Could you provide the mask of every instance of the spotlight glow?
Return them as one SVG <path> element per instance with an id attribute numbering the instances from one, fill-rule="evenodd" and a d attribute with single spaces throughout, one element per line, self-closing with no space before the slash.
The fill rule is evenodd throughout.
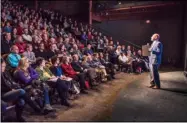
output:
<path id="1" fill-rule="evenodd" d="M 150 20 L 146 20 L 147 25 L 148 24 L 152 22 Z"/>

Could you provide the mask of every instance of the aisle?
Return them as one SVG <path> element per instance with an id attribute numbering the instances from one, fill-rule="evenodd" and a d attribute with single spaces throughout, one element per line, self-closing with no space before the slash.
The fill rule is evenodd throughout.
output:
<path id="1" fill-rule="evenodd" d="M 148 83 L 149 78 L 145 76 L 143 80 L 137 80 L 128 85 L 128 87 L 122 90 L 119 95 L 117 100 L 115 102 L 113 107 L 111 117 L 106 121 L 187 121 L 187 81 L 184 77 L 182 72 L 164 72 L 162 73 L 161 74 L 161 83 L 162 89 L 160 90 L 156 90 L 146 87 Z"/>

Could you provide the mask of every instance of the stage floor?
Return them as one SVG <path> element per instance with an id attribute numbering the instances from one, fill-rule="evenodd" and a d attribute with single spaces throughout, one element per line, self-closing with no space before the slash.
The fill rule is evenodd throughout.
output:
<path id="1" fill-rule="evenodd" d="M 111 121 L 144 121 L 142 122 L 151 121 L 163 121 L 161 122 L 168 121 L 187 121 L 187 80 L 184 76 L 183 72 L 181 71 L 175 71 L 171 72 L 161 72 L 160 76 L 161 80 L 161 85 L 162 89 L 158 90 L 152 89 L 146 87 L 148 79 L 145 75 L 144 79 L 137 81 L 135 81 L 129 84 L 127 89 L 123 89 L 120 93 L 117 99 L 114 104 L 114 107 L 110 116 L 111 117 L 106 120 Z"/>

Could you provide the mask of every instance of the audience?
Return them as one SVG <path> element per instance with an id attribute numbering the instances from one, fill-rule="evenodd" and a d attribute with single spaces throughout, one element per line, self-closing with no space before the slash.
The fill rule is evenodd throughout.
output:
<path id="1" fill-rule="evenodd" d="M 96 87 L 99 81 L 106 81 L 111 79 L 109 78 L 115 79 L 115 73 L 118 67 L 115 66 L 121 66 L 126 68 L 130 72 L 137 72 L 137 70 L 142 71 L 140 73 L 147 70 L 148 62 L 147 58 L 143 57 L 140 49 L 136 55 L 136 49 L 131 50 L 130 44 L 126 49 L 125 45 L 121 45 L 118 41 L 114 42 L 112 38 L 102 34 L 86 24 L 73 20 L 59 13 L 49 10 L 44 10 L 40 9 L 36 11 L 22 5 L 12 4 L 14 3 L 7 0 L 2 0 L 2 23 L 1 32 L 2 41 L 1 54 L 7 63 L 7 67 L 5 63 L 1 64 L 2 67 L 6 66 L 6 72 L 10 74 L 15 73 L 11 80 L 5 76 L 3 71 L 1 78 L 9 80 L 7 90 L 2 92 L 8 93 L 12 91 L 17 91 L 18 96 L 15 96 L 16 99 L 23 100 L 30 105 L 26 100 L 24 95 L 28 95 L 27 91 L 20 88 L 24 85 L 26 86 L 38 82 L 44 83 L 45 88 L 39 88 L 35 86 L 32 87 L 33 90 L 37 90 L 44 95 L 44 107 L 42 107 L 47 113 L 55 111 L 50 104 L 49 98 L 53 95 L 49 95 L 49 90 L 56 89 L 61 100 L 61 104 L 70 107 L 72 106 L 68 101 L 68 94 L 78 94 L 80 89 L 80 93 L 87 94 L 87 80 L 91 88 Z M 23 104 L 18 110 L 16 101 L 16 109 L 18 121 L 25 121 L 22 116 Z M 4 104 L 15 99 L 2 99 Z M 34 105 L 35 106 L 34 110 L 40 112 L 42 110 L 35 108 L 38 106 Z M 13 86 L 16 82 L 20 87 L 14 86 Z M 13 79 L 18 80 L 14 83 Z M 62 59 L 62 64 L 60 60 L 60 59 Z"/>

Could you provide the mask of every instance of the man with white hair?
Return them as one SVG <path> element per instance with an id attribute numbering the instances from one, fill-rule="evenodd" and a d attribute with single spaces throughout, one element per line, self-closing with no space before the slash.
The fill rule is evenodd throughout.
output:
<path id="1" fill-rule="evenodd" d="M 159 41 L 160 37 L 160 35 L 156 33 L 152 35 L 151 40 L 152 42 L 153 40 L 153 42 L 149 50 L 150 52 L 149 60 L 150 66 L 150 72 L 151 80 L 150 84 L 151 84 L 150 88 L 159 89 L 160 87 L 160 80 L 159 76 L 158 69 L 161 63 L 161 59 L 163 50 L 163 46 L 161 42 Z"/>
<path id="2" fill-rule="evenodd" d="M 27 28 L 24 29 L 24 34 L 22 36 L 24 40 L 24 41 L 28 42 L 32 42 L 32 37 L 27 33 L 29 32 Z"/>

